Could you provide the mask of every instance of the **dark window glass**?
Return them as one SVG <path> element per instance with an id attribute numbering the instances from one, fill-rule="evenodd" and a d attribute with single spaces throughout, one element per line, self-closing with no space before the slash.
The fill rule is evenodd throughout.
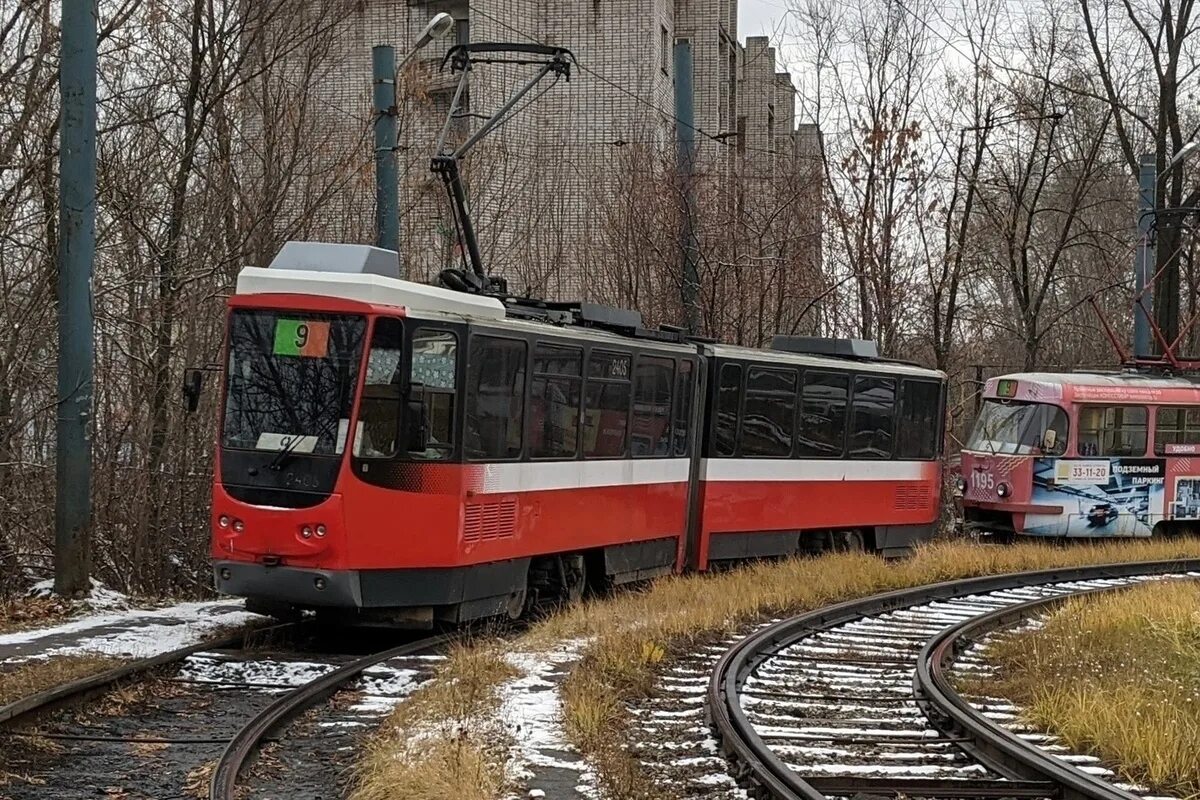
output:
<path id="1" fill-rule="evenodd" d="M 520 456 L 522 444 L 523 409 L 525 386 L 526 343 L 521 341 L 474 335 L 471 339 L 468 367 L 466 406 L 466 433 L 464 443 L 468 458 L 479 460 L 512 459 Z"/>
<path id="2" fill-rule="evenodd" d="M 743 455 L 755 457 L 784 457 L 790 455 L 792 448 L 796 395 L 796 375 L 793 371 L 752 367 L 748 370 L 745 406 L 741 430 Z"/>
<path id="3" fill-rule="evenodd" d="M 412 458 L 434 459 L 449 458 L 453 449 L 456 402 L 455 388 L 457 372 L 457 337 L 453 332 L 425 329 L 420 329 L 414 334 L 411 349 L 410 380 L 415 393 L 419 388 L 426 421 L 426 448 L 421 451 L 409 451 Z"/>
<path id="4" fill-rule="evenodd" d="M 1200 445 L 1200 407 L 1160 407 L 1157 412 L 1155 443 L 1156 454 L 1168 454 L 1168 450 L 1180 451 L 1168 445 Z"/>
<path id="5" fill-rule="evenodd" d="M 631 452 L 634 457 L 669 456 L 671 449 L 671 418 L 672 406 L 673 360 L 665 358 L 640 357 L 637 361 L 634 378 L 634 396 L 631 441 Z"/>
<path id="6" fill-rule="evenodd" d="M 376 321 L 372 336 L 352 453 L 359 458 L 389 458 L 395 456 L 399 447 L 403 376 L 401 368 L 402 346 L 402 330 L 400 320 L 381 318 Z"/>
<path id="7" fill-rule="evenodd" d="M 715 453 L 718 457 L 735 455 L 737 446 L 738 416 L 740 403 L 742 366 L 734 364 L 726 364 L 721 367 L 717 401 L 717 411 L 715 425 Z"/>
<path id="8" fill-rule="evenodd" d="M 845 374 L 806 371 L 804 375 L 800 414 L 798 455 L 805 457 L 839 458 L 843 455 L 846 421 L 846 413 L 849 384 L 849 376 Z"/>
<path id="9" fill-rule="evenodd" d="M 993 454 L 1050 455 L 1061 455 L 1066 452 L 1069 429 L 1068 417 L 1062 408 L 1040 403 L 1026 403 L 996 399 L 985 399 L 966 445 L 966 450 Z"/>
<path id="10" fill-rule="evenodd" d="M 530 455 L 534 458 L 574 458 L 578 448 L 581 388 L 582 384 L 582 349 L 537 344 L 534 351 L 531 391 L 530 436 Z"/>
<path id="11" fill-rule="evenodd" d="M 345 447 L 353 398 L 356 389 L 366 325 L 363 317 L 313 313 L 235 310 L 230 318 L 225 410 L 221 443 L 226 447 L 275 451 L 287 448 L 298 454 L 330 455 L 341 454 Z"/>
<path id="12" fill-rule="evenodd" d="M 1147 444 L 1147 423 L 1148 415 L 1146 407 L 1124 406 L 1082 406 L 1078 415 L 1078 450 L 1080 456 L 1145 456 Z"/>
<path id="13" fill-rule="evenodd" d="M 689 361 L 681 361 L 677 372 L 676 389 L 676 411 L 674 427 L 674 456 L 684 456 L 688 454 L 689 434 L 693 404 L 694 382 L 694 374 L 693 363 Z"/>
<path id="14" fill-rule="evenodd" d="M 900 401 L 896 429 L 896 458 L 930 460 L 936 456 L 941 426 L 939 412 L 941 397 L 941 384 L 929 381 L 905 380 L 901 383 Z"/>
<path id="15" fill-rule="evenodd" d="M 589 357 L 584 409 L 584 434 L 583 453 L 585 457 L 621 457 L 626 454 L 629 422 L 629 411 L 631 395 L 630 370 L 631 357 L 627 354 L 592 352 Z"/>
<path id="16" fill-rule="evenodd" d="M 893 442 L 895 380 L 868 376 L 856 376 L 852 404 L 851 438 L 848 457 L 866 459 L 886 459 L 891 457 Z"/>

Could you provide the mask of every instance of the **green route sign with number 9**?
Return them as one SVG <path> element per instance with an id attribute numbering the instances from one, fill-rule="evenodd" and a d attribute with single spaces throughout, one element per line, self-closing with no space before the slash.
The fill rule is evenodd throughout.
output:
<path id="1" fill-rule="evenodd" d="M 322 358 L 327 357 L 330 323 L 287 319 L 280 319 L 276 322 L 273 353 L 277 355 Z"/>

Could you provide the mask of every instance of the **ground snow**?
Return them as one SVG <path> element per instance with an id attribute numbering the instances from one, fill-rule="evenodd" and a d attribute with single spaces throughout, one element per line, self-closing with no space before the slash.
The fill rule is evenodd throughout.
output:
<path id="1" fill-rule="evenodd" d="M 129 599 L 126 595 L 108 588 L 93 578 L 90 581 L 91 588 L 88 595 L 72 602 L 85 609 L 97 612 L 128 609 L 131 604 Z M 48 598 L 54 596 L 54 580 L 50 578 L 36 583 L 29 589 L 29 596 L 37 598 Z"/>

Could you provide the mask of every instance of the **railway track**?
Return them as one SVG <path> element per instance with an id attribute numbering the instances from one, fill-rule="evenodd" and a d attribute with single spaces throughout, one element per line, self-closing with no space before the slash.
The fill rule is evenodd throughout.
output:
<path id="1" fill-rule="evenodd" d="M 124 797 L 206 796 L 218 800 L 232 800 L 252 787 L 297 798 L 327 796 L 338 770 L 337 752 L 353 752 L 347 741 L 432 672 L 431 655 L 447 642 L 448 636 L 433 636 L 351 655 L 289 644 L 269 650 L 280 637 L 298 638 L 305 634 L 304 626 L 280 625 L 130 662 L 107 672 L 46 691 L 0 709 L 1 733 L 11 740 L 1 772 L 23 777 L 4 786 L 4 797 L 74 798 L 81 789 Z M 376 702 L 323 706 L 319 717 L 301 721 L 300 716 L 350 688 Z M 250 769 L 251 763 L 267 744 L 273 744 L 269 765 L 284 764 L 286 770 Z M 346 692 L 350 699 L 363 700 L 356 692 Z"/>
<path id="2" fill-rule="evenodd" d="M 987 698 L 963 698 L 954 687 L 956 674 L 986 675 L 986 668 L 973 653 L 974 645 L 990 635 L 1040 615 L 1070 597 L 1125 588 L 1149 580 L 1170 577 L 1200 578 L 1200 559 L 1056 570 L 969 579 L 887 593 L 826 608 L 771 624 L 742 639 L 721 656 L 711 674 L 705 697 L 708 715 L 720 750 L 733 766 L 734 777 L 752 796 L 788 800 L 862 796 L 946 799 L 1051 798 L 1066 800 L 1146 800 L 1144 789 L 1121 784 L 1092 757 L 1071 754 L 1051 737 L 1019 728 L 1014 710 Z"/>

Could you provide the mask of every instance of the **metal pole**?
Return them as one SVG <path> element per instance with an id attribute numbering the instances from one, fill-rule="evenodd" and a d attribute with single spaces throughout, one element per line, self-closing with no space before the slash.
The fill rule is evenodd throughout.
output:
<path id="1" fill-rule="evenodd" d="M 376 243 L 378 247 L 399 252 L 399 182 L 395 152 L 397 141 L 397 120 L 394 48 L 389 45 L 377 45 L 372 48 L 373 66 L 373 105 L 375 114 L 374 136 L 376 178 Z"/>
<path id="2" fill-rule="evenodd" d="M 91 414 L 93 385 L 93 322 L 91 284 L 95 244 L 97 13 L 97 0 L 63 0 L 61 11 L 59 246 L 57 255 L 59 329 L 55 528 L 55 590 L 62 595 L 88 591 L 90 574 L 91 456 L 88 426 Z"/>
<path id="3" fill-rule="evenodd" d="M 680 234 L 682 262 L 682 303 L 688 332 L 697 333 L 699 328 L 699 316 L 698 242 L 695 231 L 695 216 L 696 206 L 694 173 L 696 133 L 694 115 L 693 78 L 693 64 L 690 40 L 682 39 L 675 43 L 673 53 L 675 114 L 676 118 L 677 164 L 684 210 Z"/>
<path id="4" fill-rule="evenodd" d="M 1134 275 L 1135 279 L 1134 328 L 1133 354 L 1135 358 L 1152 356 L 1150 337 L 1149 314 L 1153 306 L 1153 293 L 1145 291 L 1152 274 L 1154 259 L 1154 246 L 1151 240 L 1152 227 L 1155 220 L 1157 178 L 1156 155 L 1143 153 L 1139 161 L 1138 244 L 1135 250 Z"/>

